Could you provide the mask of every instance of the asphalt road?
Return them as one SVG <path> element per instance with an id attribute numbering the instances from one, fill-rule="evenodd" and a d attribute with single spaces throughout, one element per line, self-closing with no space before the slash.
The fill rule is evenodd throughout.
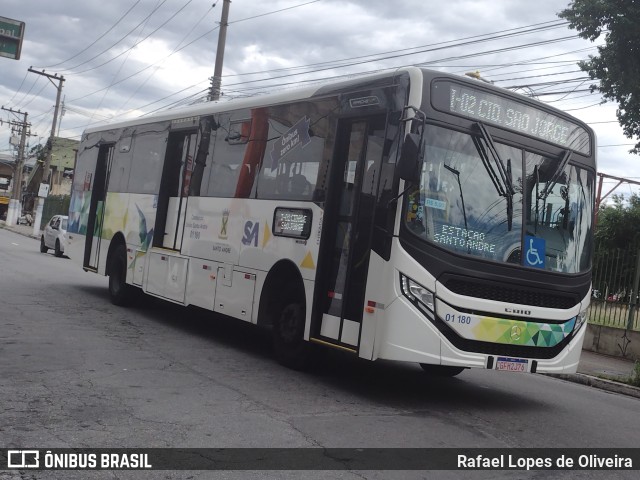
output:
<path id="1" fill-rule="evenodd" d="M 328 352 L 313 373 L 299 373 L 279 366 L 272 357 L 268 332 L 197 309 L 187 309 L 150 298 L 127 310 L 109 304 L 106 278 L 87 273 L 69 259 L 39 253 L 37 241 L 0 228 L 0 447 L 62 448 L 67 447 L 403 447 L 521 447 L 558 448 L 637 447 L 640 443 L 640 400 L 598 390 L 546 376 L 513 374 L 479 370 L 466 371 L 454 379 L 429 379 L 417 365 L 359 361 L 338 352 Z M 20 472 L 0 472 L 0 480 L 43 478 L 534 478 L 637 478 L 633 472 L 389 472 L 360 471 L 298 472 Z"/>

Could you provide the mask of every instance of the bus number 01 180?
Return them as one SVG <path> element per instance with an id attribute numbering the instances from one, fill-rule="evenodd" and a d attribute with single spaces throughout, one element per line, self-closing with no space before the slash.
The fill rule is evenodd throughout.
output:
<path id="1" fill-rule="evenodd" d="M 462 315 L 448 314 L 445 315 L 445 322 L 464 324 L 471 324 L 471 317 Z"/>

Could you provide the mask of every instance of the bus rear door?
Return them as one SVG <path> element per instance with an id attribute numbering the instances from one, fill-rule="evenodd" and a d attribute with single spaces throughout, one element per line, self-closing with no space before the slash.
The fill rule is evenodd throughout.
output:
<path id="1" fill-rule="evenodd" d="M 100 144 L 94 176 L 86 234 L 83 265 L 86 269 L 97 271 L 99 262 L 106 197 L 108 188 L 110 173 L 114 155 L 115 148 L 115 144 Z"/>
<path id="2" fill-rule="evenodd" d="M 158 197 L 155 231 L 159 232 L 154 236 L 154 246 L 174 250 L 181 250 L 185 214 L 189 190 L 189 185 L 194 166 L 197 138 L 197 130 L 170 132 L 167 143 L 167 149 L 160 190 Z"/>

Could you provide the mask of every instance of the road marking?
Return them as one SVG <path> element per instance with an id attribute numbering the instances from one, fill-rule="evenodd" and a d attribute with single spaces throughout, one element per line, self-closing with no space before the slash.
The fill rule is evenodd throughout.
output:
<path id="1" fill-rule="evenodd" d="M 19 246 L 20 244 L 12 242 L 12 245 Z"/>

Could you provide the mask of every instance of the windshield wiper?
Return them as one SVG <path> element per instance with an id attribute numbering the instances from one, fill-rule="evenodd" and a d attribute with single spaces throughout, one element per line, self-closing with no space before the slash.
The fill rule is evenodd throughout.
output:
<path id="1" fill-rule="evenodd" d="M 468 224 L 467 220 L 465 203 L 464 202 L 463 191 L 460 179 L 460 171 L 450 166 L 445 163 L 443 163 L 444 168 L 446 169 L 456 176 L 459 189 L 462 209 L 464 222 L 465 226 L 465 230 L 468 236 Z M 469 252 L 470 254 L 470 246 L 469 242 L 467 242 Z"/>
<path id="2" fill-rule="evenodd" d="M 563 156 L 563 157 L 550 180 L 546 184 L 545 188 L 543 190 L 539 195 L 539 199 L 546 199 L 553 189 L 558 182 L 559 179 L 565 168 L 570 160 L 572 151 L 567 149 Z"/>
<path id="3" fill-rule="evenodd" d="M 515 193 L 513 182 L 511 164 L 511 160 L 508 159 L 506 167 L 498 152 L 491 136 L 484 125 L 477 121 L 476 125 L 480 132 L 484 141 L 487 146 L 486 151 L 484 146 L 476 136 L 472 137 L 475 146 L 482 160 L 484 166 L 491 179 L 498 194 L 506 198 L 507 202 L 507 216 L 508 230 L 512 230 L 513 206 L 513 197 Z M 497 168 L 497 173 L 490 160 L 487 151 L 489 151 Z"/>

